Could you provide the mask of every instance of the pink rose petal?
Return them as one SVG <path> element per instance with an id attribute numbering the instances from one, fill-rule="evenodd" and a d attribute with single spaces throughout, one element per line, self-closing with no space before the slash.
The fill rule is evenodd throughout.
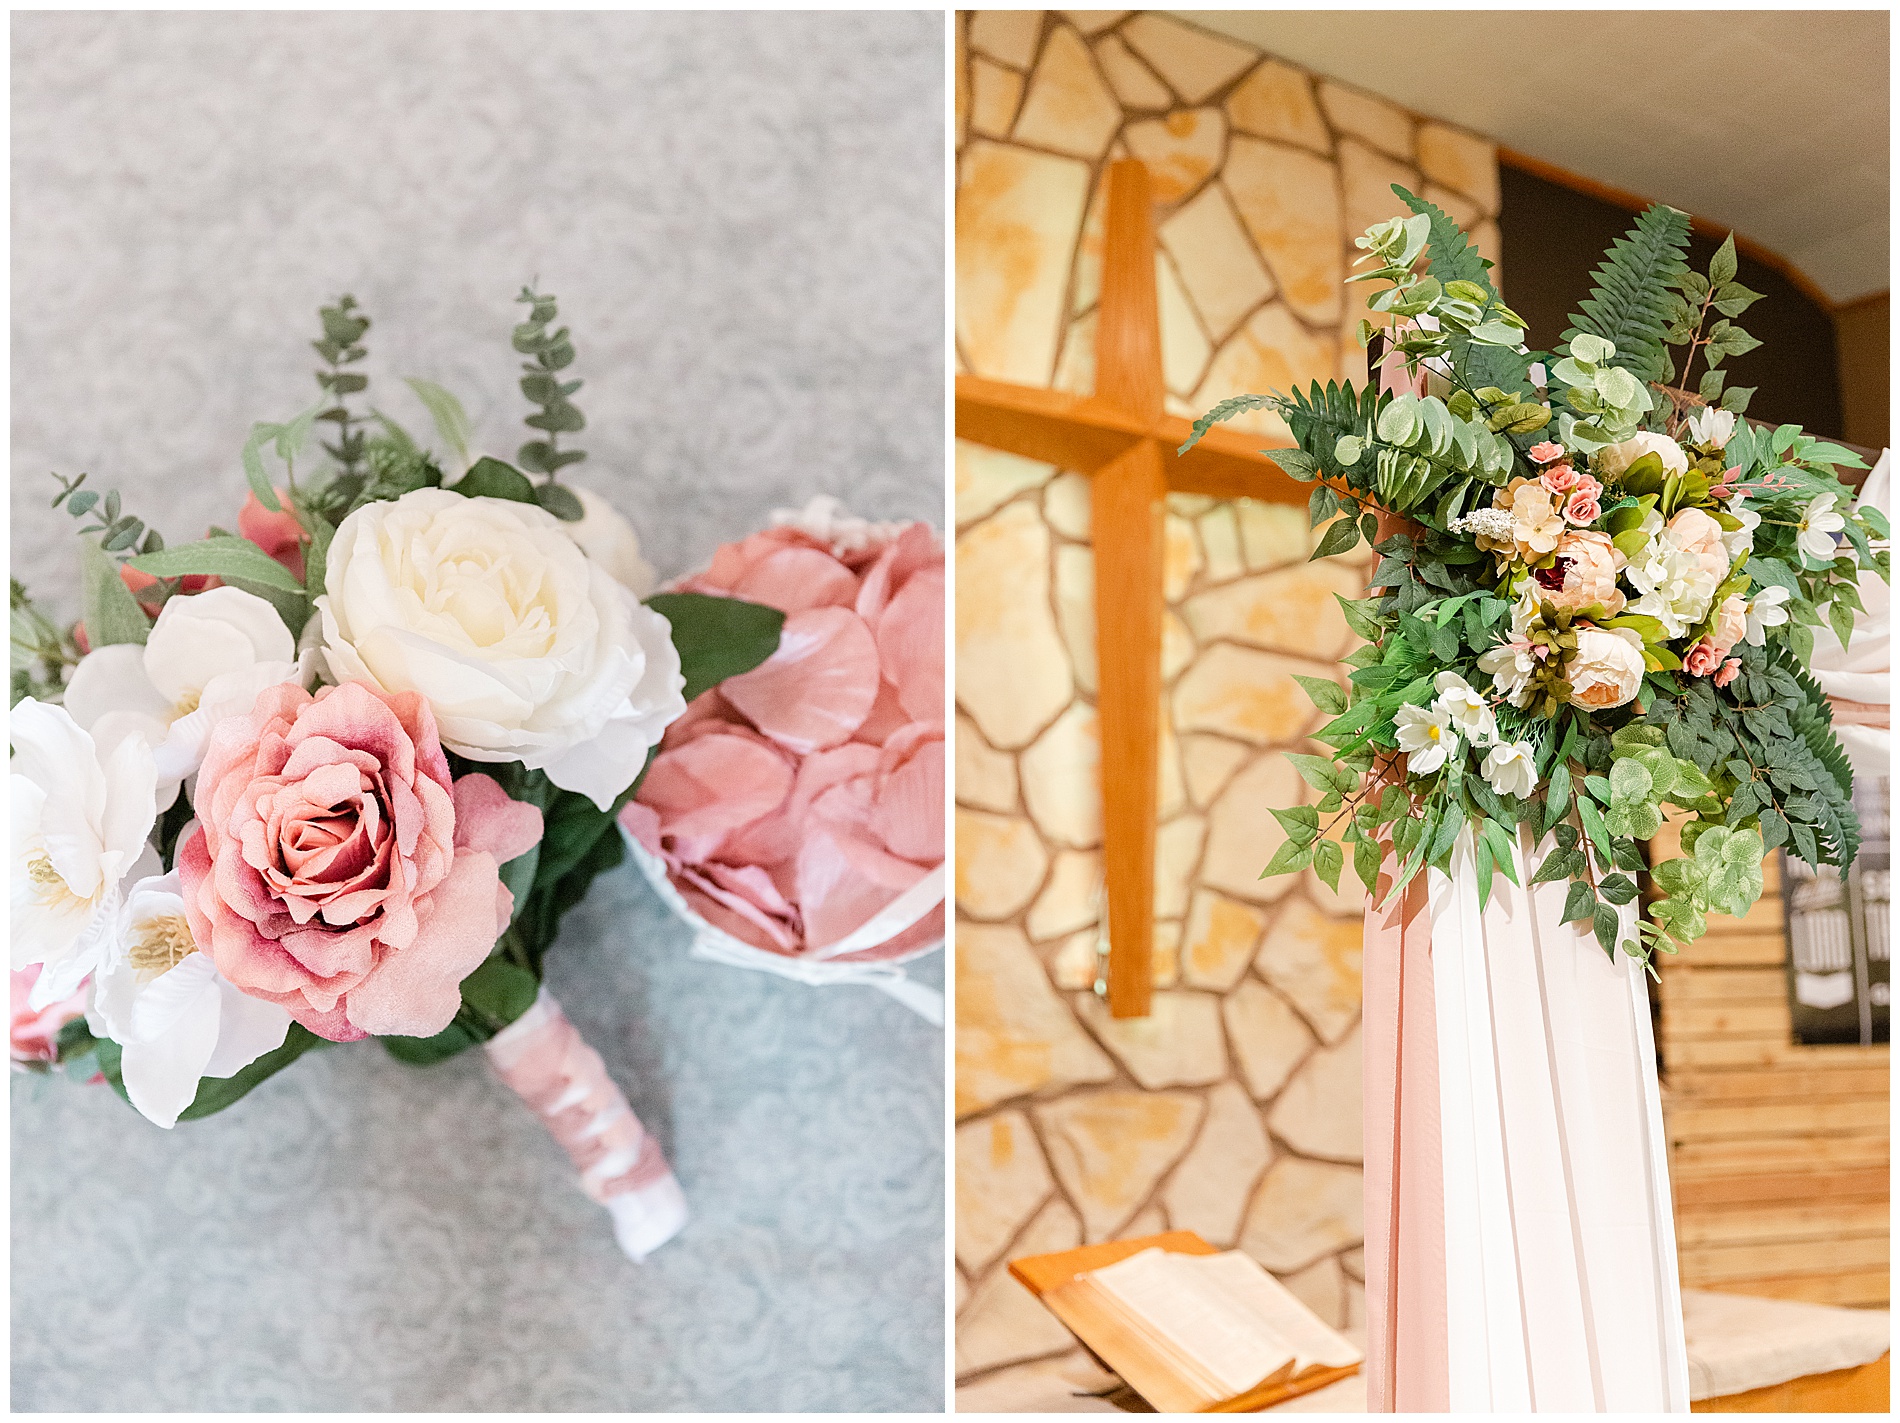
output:
<path id="1" fill-rule="evenodd" d="M 939 722 L 944 714 L 944 640 L 945 578 L 941 567 L 921 571 L 911 578 L 891 601 L 877 625 L 877 643 L 885 675 L 897 686 L 900 703 L 913 719 Z"/>
<path id="2" fill-rule="evenodd" d="M 822 606 L 853 606 L 859 587 L 858 578 L 828 553 L 813 548 L 791 546 L 777 549 L 748 569 L 733 588 L 736 597 L 770 606 L 790 614 Z"/>
<path id="3" fill-rule="evenodd" d="M 716 839 L 776 810 L 792 789 L 794 775 L 778 752 L 747 735 L 714 731 L 655 758 L 642 785 L 640 800 L 659 814 L 662 837 Z"/>
<path id="4" fill-rule="evenodd" d="M 875 702 L 880 678 L 877 646 L 863 620 L 850 610 L 828 606 L 791 615 L 784 625 L 778 650 L 763 665 L 723 683 L 722 694 L 762 732 L 792 751 L 806 753 L 845 742 L 865 720 Z"/>

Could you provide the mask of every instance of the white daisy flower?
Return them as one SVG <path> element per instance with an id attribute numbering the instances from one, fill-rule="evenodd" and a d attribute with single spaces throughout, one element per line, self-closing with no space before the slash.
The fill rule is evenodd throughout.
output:
<path id="1" fill-rule="evenodd" d="M 1408 768 L 1413 775 L 1427 775 L 1439 769 L 1460 749 L 1460 741 L 1448 713 L 1432 708 L 1408 705 L 1400 707 L 1395 717 L 1398 747 L 1408 755 Z"/>

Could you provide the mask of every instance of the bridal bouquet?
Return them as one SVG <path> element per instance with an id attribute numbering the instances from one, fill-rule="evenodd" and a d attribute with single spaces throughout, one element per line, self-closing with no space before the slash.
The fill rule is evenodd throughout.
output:
<path id="1" fill-rule="evenodd" d="M 616 824 L 667 728 L 698 695 L 774 654 L 784 614 L 738 596 L 678 592 L 640 601 L 632 584 L 650 581 L 627 524 L 601 500 L 558 482 L 585 454 L 560 442 L 585 426 L 565 373 L 575 354 L 552 297 L 524 291 L 527 319 L 513 330 L 534 436 L 510 463 L 469 456 L 467 418 L 447 390 L 413 380 L 447 449 L 438 457 L 384 414 L 363 408 L 366 318 L 349 297 L 322 311 L 320 399 L 289 422 L 256 426 L 242 453 L 251 492 L 232 532 L 171 546 L 108 494 L 62 479 L 54 504 L 78 519 L 84 621 L 65 632 L 13 585 L 10 744 L 14 1060 L 102 1076 L 143 1115 L 164 1128 L 223 1109 L 312 1049 L 374 1036 L 398 1059 L 426 1065 L 483 1042 L 499 1073 L 544 1117 L 636 1256 L 678 1227 L 683 1212 L 665 1160 L 540 982 L 562 914 L 625 852 Z M 336 432 L 301 480 L 296 467 L 318 421 Z"/>
<path id="2" fill-rule="evenodd" d="M 1327 723 L 1315 734 L 1336 755 L 1291 757 L 1317 802 L 1274 812 L 1286 836 L 1265 874 L 1313 869 L 1335 887 L 1347 852 L 1373 895 L 1388 848 L 1393 856 L 1387 903 L 1424 867 L 1447 868 L 1458 845 L 1469 845 L 1482 904 L 1498 872 L 1521 884 L 1520 846 L 1550 840 L 1529 882 L 1571 881 L 1564 913 L 1616 953 L 1620 907 L 1638 898 L 1643 842 L 1661 828 L 1666 805 L 1685 815 L 1681 855 L 1652 867 L 1655 896 L 1622 950 L 1642 960 L 1702 935 L 1707 912 L 1741 915 L 1761 893 L 1764 849 L 1784 846 L 1811 865 L 1849 865 L 1859 848 L 1848 764 L 1832 729 L 1829 704 L 1809 672 L 1818 628 L 1846 645 L 1859 603 L 1858 570 L 1889 576 L 1886 518 L 1853 499 L 1834 471 L 1865 466 L 1853 453 L 1789 426 L 1753 427 L 1743 419 L 1753 389 L 1726 387 L 1723 362 L 1760 344 L 1733 322 L 1759 296 L 1739 283 L 1732 237 L 1703 274 L 1687 267 L 1688 217 L 1661 205 L 1644 212 L 1595 273 L 1595 288 L 1552 353 L 1527 349 L 1523 321 L 1499 299 L 1484 261 L 1445 212 L 1394 186 L 1413 216 L 1374 226 L 1357 242 L 1392 342 L 1379 389 L 1339 385 L 1225 401 L 1197 422 L 1189 446 L 1217 420 L 1264 407 L 1284 417 L 1299 447 L 1271 452 L 1293 477 L 1312 482 L 1311 523 L 1327 526 L 1314 557 L 1343 553 L 1364 538 L 1381 556 L 1371 598 L 1340 602 L 1365 646 L 1348 659 L 1350 685 L 1300 678 Z"/>

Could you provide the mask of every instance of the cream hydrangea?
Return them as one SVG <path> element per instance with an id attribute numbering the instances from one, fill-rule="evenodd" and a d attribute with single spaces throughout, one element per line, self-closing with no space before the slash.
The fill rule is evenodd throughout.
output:
<path id="1" fill-rule="evenodd" d="M 324 658 L 337 681 L 360 680 L 386 692 L 417 692 L 430 703 L 444 746 L 476 761 L 520 761 L 564 789 L 586 795 L 604 810 L 635 779 L 666 726 L 684 712 L 683 682 L 668 623 L 583 553 L 554 516 L 532 504 L 423 488 L 397 500 L 368 503 L 344 520 L 329 549 L 324 595 L 315 601 L 322 619 Z"/>

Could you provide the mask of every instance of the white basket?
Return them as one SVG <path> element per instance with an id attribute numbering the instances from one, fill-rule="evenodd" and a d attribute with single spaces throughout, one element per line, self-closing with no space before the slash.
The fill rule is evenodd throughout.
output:
<path id="1" fill-rule="evenodd" d="M 701 960 L 770 973 L 812 986 L 862 985 L 878 988 L 940 1029 L 944 1021 L 944 999 L 942 991 L 911 979 L 899 965 L 940 950 L 945 942 L 941 938 L 875 964 L 779 955 L 746 942 L 708 923 L 689 906 L 668 876 L 665 862 L 650 852 L 622 825 L 620 831 L 635 864 L 663 899 L 695 932 L 690 954 Z M 938 904 L 943 898 L 944 867 L 938 866 L 922 884 L 936 886 Z M 901 932 L 902 924 L 889 932 Z"/>

